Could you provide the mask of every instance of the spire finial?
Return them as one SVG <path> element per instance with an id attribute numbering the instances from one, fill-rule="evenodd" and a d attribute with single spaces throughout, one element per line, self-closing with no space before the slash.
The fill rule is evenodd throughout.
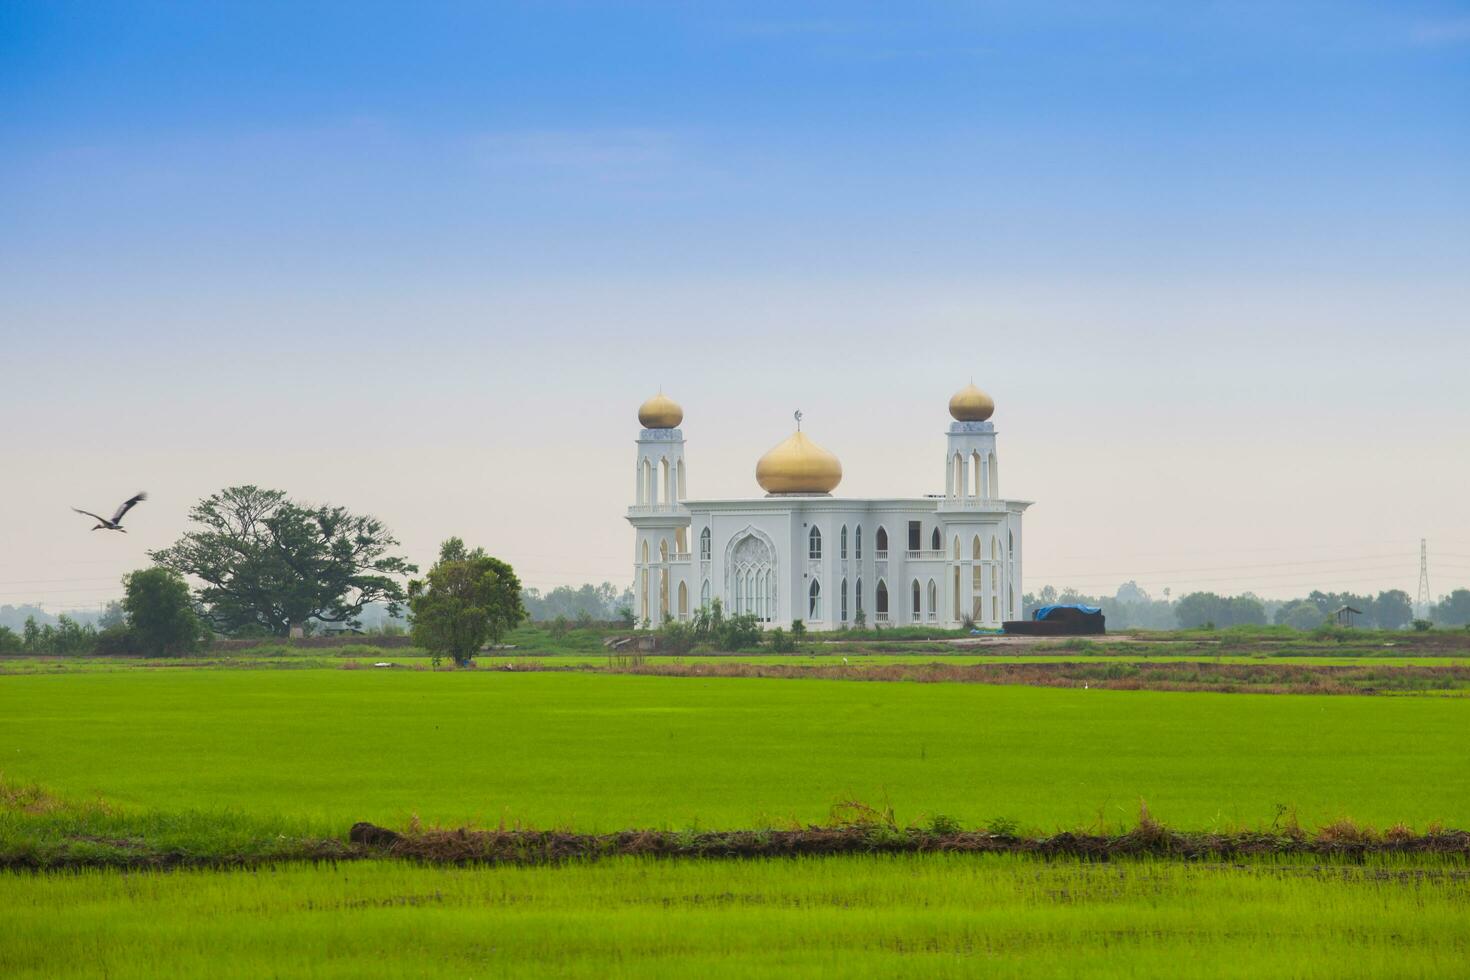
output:
<path id="1" fill-rule="evenodd" d="M 794 413 L 797 429 L 799 432 L 801 429 L 801 423 L 803 416 L 802 411 L 798 409 Z"/>

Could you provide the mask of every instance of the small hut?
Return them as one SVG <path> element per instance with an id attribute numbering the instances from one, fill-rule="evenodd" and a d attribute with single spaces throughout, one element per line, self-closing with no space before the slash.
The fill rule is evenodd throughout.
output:
<path id="1" fill-rule="evenodd" d="M 1335 611 L 1336 624 L 1341 627 L 1349 628 L 1354 625 L 1353 618 L 1356 615 L 1362 615 L 1361 611 L 1348 605 L 1344 605 Z"/>

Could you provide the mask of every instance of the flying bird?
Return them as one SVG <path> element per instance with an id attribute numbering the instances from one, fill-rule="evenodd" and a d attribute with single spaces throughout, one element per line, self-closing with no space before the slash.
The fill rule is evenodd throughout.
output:
<path id="1" fill-rule="evenodd" d="M 90 530 L 104 529 L 126 533 L 125 529 L 120 526 L 122 518 L 138 503 L 147 499 L 146 492 L 139 492 L 119 506 L 112 518 L 108 519 L 94 513 L 73 507 L 72 509 L 76 512 L 93 518 L 100 522 Z"/>

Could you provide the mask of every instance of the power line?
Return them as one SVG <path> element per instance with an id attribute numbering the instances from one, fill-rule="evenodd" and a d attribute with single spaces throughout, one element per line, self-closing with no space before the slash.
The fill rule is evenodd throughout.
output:
<path id="1" fill-rule="evenodd" d="M 1247 570 L 1261 568 L 1292 567 L 1314 564 L 1334 564 L 1364 561 L 1374 561 L 1384 559 L 1401 559 L 1405 561 L 1411 560 L 1411 556 L 1403 553 L 1381 555 L 1361 556 L 1332 559 L 1313 559 L 1297 561 L 1220 566 L 1205 566 L 1189 568 L 1138 571 L 1137 574 L 1146 575 L 1180 574 L 1194 572 L 1226 571 L 1231 570 Z"/>

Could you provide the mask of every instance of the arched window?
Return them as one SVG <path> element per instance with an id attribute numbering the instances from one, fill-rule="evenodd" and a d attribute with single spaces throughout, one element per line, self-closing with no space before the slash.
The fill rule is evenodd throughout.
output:
<path id="1" fill-rule="evenodd" d="M 881 578 L 876 586 L 875 603 L 875 614 L 881 617 L 886 617 L 889 611 L 889 599 L 886 584 Z"/>
<path id="2" fill-rule="evenodd" d="M 848 622 L 848 583 L 845 578 L 841 580 L 840 595 L 840 621 L 844 623 Z"/>
<path id="3" fill-rule="evenodd" d="M 812 580 L 809 590 L 809 602 L 808 619 L 816 621 L 822 619 L 821 602 L 821 589 L 818 581 Z"/>
<path id="4" fill-rule="evenodd" d="M 661 562 L 667 562 L 669 553 L 668 540 L 664 538 L 660 540 L 659 552 Z"/>
<path id="5" fill-rule="evenodd" d="M 846 524 L 841 527 L 840 536 L 840 549 L 839 556 L 842 561 L 848 559 L 848 532 Z"/>
<path id="6" fill-rule="evenodd" d="M 927 608 L 928 618 L 933 619 L 937 619 L 937 587 L 935 582 L 932 578 L 928 583 L 927 590 Z"/>
<path id="7" fill-rule="evenodd" d="M 989 496 L 984 491 L 982 463 L 980 454 L 978 450 L 973 452 L 971 457 L 972 461 L 973 481 L 972 496 L 983 498 Z"/>
<path id="8" fill-rule="evenodd" d="M 933 530 L 931 537 L 931 551 L 938 552 L 942 552 L 942 539 L 940 529 L 936 526 Z"/>
<path id="9" fill-rule="evenodd" d="M 687 619 L 689 614 L 688 605 L 688 591 L 686 583 L 681 580 L 678 587 L 678 618 L 681 620 Z"/>
<path id="10" fill-rule="evenodd" d="M 862 528 L 859 524 L 855 529 L 854 550 L 854 554 L 855 560 L 860 561 L 862 558 Z"/>
<path id="11" fill-rule="evenodd" d="M 708 579 L 705 579 L 702 585 L 700 599 L 701 608 L 709 608 L 711 598 L 710 591 L 710 584 Z"/>
<path id="12" fill-rule="evenodd" d="M 860 614 L 863 609 L 862 595 L 863 595 L 861 578 L 856 579 L 854 595 L 855 601 L 855 612 Z"/>
<path id="13" fill-rule="evenodd" d="M 961 551 L 960 540 L 957 535 L 953 540 L 953 546 L 952 551 L 954 560 L 959 561 L 961 557 Z"/>
<path id="14" fill-rule="evenodd" d="M 981 539 L 979 535 L 975 535 L 972 544 L 972 559 L 978 561 L 982 559 L 983 555 Z"/>
<path id="15" fill-rule="evenodd" d="M 775 552 L 767 540 L 754 534 L 744 534 L 736 537 L 727 549 L 726 575 L 733 605 L 731 611 L 737 615 L 752 615 L 762 622 L 773 619 L 776 613 L 775 590 Z"/>
<path id="16" fill-rule="evenodd" d="M 920 582 L 915 578 L 911 585 L 912 613 L 914 621 L 920 621 L 922 617 L 922 591 Z"/>
<path id="17" fill-rule="evenodd" d="M 886 559 L 889 545 L 887 532 L 885 527 L 880 526 L 876 532 L 875 545 L 875 549 L 877 553 L 877 557 L 881 559 Z"/>
<path id="18" fill-rule="evenodd" d="M 711 556 L 711 533 L 710 528 L 706 527 L 702 529 L 700 536 L 700 556 L 701 560 L 710 560 Z"/>
<path id="19" fill-rule="evenodd" d="M 820 531 L 817 527 L 813 526 L 810 531 L 809 536 L 809 559 L 820 559 L 822 556 L 822 537 Z"/>
<path id="20" fill-rule="evenodd" d="M 676 483 L 676 492 L 678 501 L 686 498 L 685 473 L 685 469 L 684 462 L 681 457 L 677 464 Z"/>

